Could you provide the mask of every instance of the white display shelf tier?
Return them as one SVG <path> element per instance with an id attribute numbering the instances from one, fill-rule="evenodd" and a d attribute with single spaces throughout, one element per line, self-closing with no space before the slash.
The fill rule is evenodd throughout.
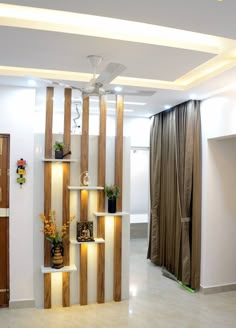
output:
<path id="1" fill-rule="evenodd" d="M 41 268 L 41 272 L 44 273 L 48 273 L 65 272 L 70 272 L 77 271 L 77 267 L 73 264 L 74 265 L 66 266 L 65 266 L 59 269 L 55 269 L 51 267 L 44 267 L 42 264 Z"/>
<path id="2" fill-rule="evenodd" d="M 76 241 L 78 240 L 72 239 L 71 238 L 70 243 L 75 245 L 82 244 L 86 244 L 84 243 L 89 244 L 95 244 L 93 243 L 98 244 L 105 243 L 105 240 L 101 238 L 93 238 L 95 239 L 94 241 L 90 241 L 86 242 L 87 241 L 81 242 Z"/>
<path id="3" fill-rule="evenodd" d="M 68 186 L 68 189 L 71 190 L 104 190 L 104 187 L 100 186 Z"/>
<path id="4" fill-rule="evenodd" d="M 129 214 L 126 212 L 117 212 L 113 213 L 105 212 L 94 212 L 94 214 L 96 217 L 105 216 L 124 216 Z"/>
<path id="5" fill-rule="evenodd" d="M 55 159 L 43 158 L 43 161 L 46 162 L 58 162 L 62 163 L 77 162 L 80 160 L 78 159 Z"/>

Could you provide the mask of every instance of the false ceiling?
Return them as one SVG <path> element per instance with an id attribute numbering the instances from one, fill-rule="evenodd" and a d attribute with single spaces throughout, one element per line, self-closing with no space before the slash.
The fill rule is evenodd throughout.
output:
<path id="1" fill-rule="evenodd" d="M 218 1 L 214 0 L 164 0 L 150 0 L 144 1 L 134 0 L 113 2 L 109 0 L 31 1 L 6 1 L 0 4 L 0 38 L 1 42 L 0 63 L 0 84 L 26 86 L 28 79 L 35 77 L 64 83 L 80 87 L 85 86 L 91 77 L 91 67 L 86 59 L 86 55 L 99 55 L 103 57 L 97 73 L 101 72 L 109 62 L 117 62 L 126 66 L 126 70 L 112 82 L 109 88 L 119 85 L 123 87 L 124 92 L 153 91 L 151 96 L 125 96 L 127 101 L 142 103 L 146 105 L 129 105 L 131 115 L 148 116 L 192 98 L 203 99 L 228 87 L 234 87 L 236 68 L 236 37 L 235 20 L 236 4 L 235 0 Z M 42 82 L 36 79 L 37 86 L 42 86 Z M 86 78 L 82 77 L 79 73 L 87 73 Z M 41 8 L 39 11 L 28 7 Z"/>

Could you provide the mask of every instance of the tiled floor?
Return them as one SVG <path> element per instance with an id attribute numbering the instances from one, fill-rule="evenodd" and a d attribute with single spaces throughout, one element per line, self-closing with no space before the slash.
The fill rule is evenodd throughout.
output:
<path id="1" fill-rule="evenodd" d="M 31 327 L 40 328 L 62 328 L 80 327 L 83 328 L 109 328 L 115 327 L 156 328 L 167 328 L 171 327 L 178 328 L 186 327 L 191 328 L 203 327 L 208 328 L 232 328 L 236 327 L 236 292 L 231 292 L 209 295 L 204 295 L 200 293 L 192 294 L 182 288 L 173 281 L 162 276 L 160 269 L 152 265 L 146 258 L 146 240 L 140 239 L 135 239 L 131 241 L 131 261 L 130 300 L 118 303 L 107 303 L 102 305 L 74 306 L 65 309 L 61 308 L 49 310 L 30 309 L 20 310 L 16 310 L 0 309 L 0 328 L 27 328 Z"/>

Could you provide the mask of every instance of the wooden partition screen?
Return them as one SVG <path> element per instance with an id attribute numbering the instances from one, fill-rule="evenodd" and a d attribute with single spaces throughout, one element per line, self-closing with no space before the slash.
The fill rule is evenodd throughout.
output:
<path id="1" fill-rule="evenodd" d="M 100 131 L 98 145 L 98 171 L 97 184 L 99 185 L 94 187 L 98 194 L 98 200 L 97 237 L 105 240 L 105 215 L 113 215 L 105 212 L 105 196 L 103 188 L 106 183 L 106 124 L 107 112 L 105 96 L 99 96 L 100 118 Z M 52 171 L 52 164 L 50 161 L 52 154 L 53 99 L 54 88 L 47 87 L 46 112 L 45 143 L 45 158 L 47 159 L 44 164 L 44 212 L 47 217 L 51 209 L 52 185 L 51 187 Z M 123 96 L 117 96 L 116 101 L 116 127 L 115 150 L 115 172 L 114 183 L 120 187 L 121 194 L 117 201 L 117 208 L 118 212 L 122 212 L 123 176 L 123 115 L 124 105 Z M 122 295 L 122 213 L 118 213 L 114 217 L 114 274 L 113 299 L 116 301 L 121 301 Z M 84 173 L 88 171 L 89 153 L 89 96 L 83 96 L 82 127 L 80 162 L 80 177 Z M 80 284 L 79 292 L 80 304 L 83 305 L 88 304 L 88 256 L 87 243 L 79 244 L 80 266 L 79 278 Z M 105 245 L 103 240 L 102 243 L 97 243 L 98 250 L 97 259 L 97 303 L 105 303 Z M 63 218 L 62 223 L 68 222 L 70 215 L 70 162 L 63 161 L 63 185 L 62 189 L 63 195 L 62 208 Z M 64 143 L 68 152 L 71 146 L 71 102 L 72 94 L 71 89 L 65 88 L 65 95 L 64 118 Z M 88 221 L 88 192 L 89 188 L 80 188 L 84 184 L 79 180 L 80 200 L 80 214 L 79 221 Z M 70 271 L 62 272 L 62 298 L 63 306 L 70 306 Z M 44 308 L 51 308 L 51 273 L 44 273 Z M 70 253 L 69 230 L 68 237 L 64 239 L 64 262 L 65 266 L 70 266 Z M 45 238 L 44 247 L 44 267 L 50 267 L 50 244 Z"/>

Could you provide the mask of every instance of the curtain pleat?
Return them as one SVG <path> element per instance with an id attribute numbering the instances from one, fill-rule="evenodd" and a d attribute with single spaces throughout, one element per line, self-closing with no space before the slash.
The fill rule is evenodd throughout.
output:
<path id="1" fill-rule="evenodd" d="M 194 143 L 194 148 L 193 171 L 193 184 L 192 207 L 192 241 L 191 245 L 192 247 L 191 251 L 192 255 L 191 270 L 191 287 L 194 289 L 198 289 L 200 286 L 200 271 L 201 249 L 201 191 L 202 187 L 201 182 L 202 171 L 201 170 L 202 166 L 201 165 L 202 161 L 201 156 L 201 139 L 200 106 L 199 101 L 196 105 L 195 118 L 195 125 L 194 130 L 195 134 Z"/>
<path id="2" fill-rule="evenodd" d="M 198 289 L 200 284 L 200 255 L 201 189 L 201 149 L 200 137 L 201 133 L 200 124 L 200 107 L 198 101 L 192 101 L 179 105 L 167 112 L 162 112 L 154 117 L 151 131 L 150 146 L 150 183 L 151 205 L 151 213 L 148 257 L 154 263 L 158 265 L 163 266 L 172 273 L 185 284 L 190 286 L 195 289 Z"/>
<path id="3" fill-rule="evenodd" d="M 150 152 L 150 201 L 152 205 L 150 213 L 150 226 L 148 256 L 154 264 L 161 265 L 160 258 L 161 249 L 160 248 L 160 184 L 159 182 L 161 178 L 161 152 L 162 119 L 161 115 L 153 119 L 151 132 L 150 137 L 150 141 L 152 145 Z"/>

